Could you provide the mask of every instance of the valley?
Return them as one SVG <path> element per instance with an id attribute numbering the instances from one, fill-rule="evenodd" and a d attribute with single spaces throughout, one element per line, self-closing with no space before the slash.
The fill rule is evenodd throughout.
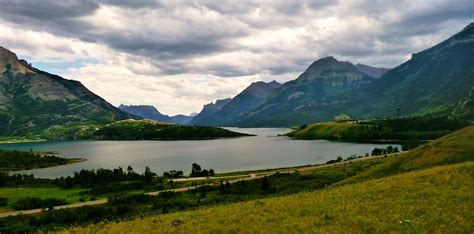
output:
<path id="1" fill-rule="evenodd" d="M 3 3 L 0 12 L 0 233 L 307 233 L 474 233 L 474 30 L 474 4 L 468 1 L 411 2 L 329 1 L 260 1 L 256 2 L 206 1 L 68 1 L 60 4 L 53 1 L 31 2 L 19 0 Z"/>

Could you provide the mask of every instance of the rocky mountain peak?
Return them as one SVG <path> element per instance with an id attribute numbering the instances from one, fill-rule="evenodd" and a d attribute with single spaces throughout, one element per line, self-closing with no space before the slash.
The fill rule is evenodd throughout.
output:
<path id="1" fill-rule="evenodd" d="M 16 54 L 9 50 L 1 46 L 0 47 L 0 73 L 3 73 L 7 71 L 10 71 L 14 73 L 24 73 L 22 74 L 31 73 L 36 73 L 32 70 L 31 65 L 30 65 L 24 60 L 19 60 Z"/>
<path id="2" fill-rule="evenodd" d="M 355 67 L 354 65 L 349 62 L 347 62 L 339 61 L 332 56 L 327 56 L 329 57 L 322 58 L 312 63 L 306 70 L 306 71 L 299 76 L 298 79 L 312 79 L 317 77 L 322 73 L 329 70 L 344 70 L 352 72 L 359 72 Z"/>

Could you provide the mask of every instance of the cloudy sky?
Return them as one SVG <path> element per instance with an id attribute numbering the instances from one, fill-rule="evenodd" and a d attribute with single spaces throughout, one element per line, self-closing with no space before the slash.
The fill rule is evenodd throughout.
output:
<path id="1" fill-rule="evenodd" d="M 28 60 L 36 67 L 67 78 L 81 81 L 90 89 L 114 104 L 152 104 L 165 114 L 189 113 L 199 111 L 204 104 L 219 98 L 232 97 L 252 82 L 258 80 L 282 82 L 296 78 L 306 67 L 319 58 L 331 55 L 340 60 L 385 67 L 393 67 L 408 59 L 412 53 L 428 48 L 455 33 L 474 20 L 474 2 L 470 0 L 448 0 L 418 1 L 410 0 L 348 1 L 325 0 L 315 1 L 221 1 L 150 1 L 132 0 L 112 1 L 0 0 L 0 44 Z"/>

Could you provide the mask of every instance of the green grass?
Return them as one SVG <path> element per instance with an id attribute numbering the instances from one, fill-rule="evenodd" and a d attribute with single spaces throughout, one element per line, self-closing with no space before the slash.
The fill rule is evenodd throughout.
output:
<path id="1" fill-rule="evenodd" d="M 359 181 L 402 173 L 409 171 L 431 167 L 439 165 L 450 164 L 474 160 L 474 125 L 455 132 L 428 143 L 413 150 L 405 154 L 401 154 L 397 157 L 389 157 L 387 161 L 364 172 L 350 179 L 350 181 Z"/>
<path id="2" fill-rule="evenodd" d="M 86 195 L 79 195 L 80 192 L 84 191 L 84 189 L 63 189 L 52 187 L 49 188 L 45 187 L 38 188 L 22 187 L 10 188 L 0 187 L 0 197 L 4 197 L 8 198 L 8 204 L 9 206 L 19 199 L 27 197 L 34 197 L 43 199 L 48 198 L 53 198 L 64 199 L 70 203 L 75 203 L 79 202 L 81 198 L 86 200 L 90 200 L 90 197 Z M 12 210 L 8 207 L 3 207 L 3 211 Z"/>
<path id="3" fill-rule="evenodd" d="M 389 140 L 394 141 L 417 140 L 432 140 L 468 126 L 473 122 L 463 119 L 450 118 L 444 117 L 420 116 L 418 117 L 405 117 L 389 119 L 370 120 L 342 122 L 327 122 L 315 123 L 308 126 L 302 126 L 285 135 L 299 139 L 322 139 L 342 141 L 354 141 L 358 142 L 377 141 Z"/>
<path id="4" fill-rule="evenodd" d="M 473 174 L 474 162 L 438 167 L 360 183 L 332 187 L 328 189 L 300 194 L 218 206 L 194 211 L 180 212 L 167 215 L 161 215 L 119 223 L 102 223 L 82 228 L 75 228 L 67 231 L 78 233 L 89 233 L 104 230 L 108 232 L 132 232 L 143 233 L 151 231 L 158 232 L 260 232 L 264 230 L 269 233 L 276 232 L 280 233 L 293 232 L 351 233 L 364 232 L 405 232 L 470 233 L 473 229 L 474 213 L 471 212 L 474 207 Z"/>

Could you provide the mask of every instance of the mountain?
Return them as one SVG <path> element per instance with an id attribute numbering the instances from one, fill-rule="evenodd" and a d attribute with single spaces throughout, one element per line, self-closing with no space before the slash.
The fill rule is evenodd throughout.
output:
<path id="1" fill-rule="evenodd" d="M 359 118 L 390 117 L 397 115 L 450 114 L 461 103 L 469 104 L 474 86 L 474 22 L 461 31 L 441 43 L 421 52 L 413 54 L 410 60 L 389 71 L 370 85 L 351 96 L 353 103 L 349 104 L 353 107 L 349 113 Z M 464 104 L 464 109 L 469 106 Z"/>
<path id="2" fill-rule="evenodd" d="M 162 122 L 182 124 L 188 124 L 193 118 L 193 116 L 189 116 L 181 115 L 171 116 L 165 115 L 159 112 L 154 106 L 148 105 L 126 105 L 122 104 L 118 107 L 124 111 L 131 114 L 142 117 L 142 118 L 147 119 L 154 120 Z"/>
<path id="3" fill-rule="evenodd" d="M 90 91 L 78 81 L 68 80 L 56 75 L 51 74 L 32 67 L 29 63 L 24 60 L 20 60 L 14 53 L 5 48 L 0 46 L 0 135 L 4 136 L 15 135 L 30 135 L 38 133 L 52 126 L 80 124 L 84 123 L 93 124 L 102 124 L 121 119 L 131 118 L 132 116 L 119 110 L 100 97 Z"/>
<path id="4" fill-rule="evenodd" d="M 190 116 L 186 116 L 186 115 L 179 114 L 171 117 L 171 121 L 172 123 L 181 124 L 189 124 L 196 114 L 195 115 L 191 114 Z"/>
<path id="5" fill-rule="evenodd" d="M 213 114 L 217 112 L 231 101 L 231 97 L 230 98 L 218 100 L 214 103 L 212 102 L 208 104 L 204 105 L 204 106 L 200 113 L 195 116 L 190 122 L 190 124 L 197 125 L 201 122 L 213 115 Z"/>
<path id="6" fill-rule="evenodd" d="M 232 125 L 243 126 L 291 126 L 296 123 L 303 123 L 314 120 L 318 118 L 332 118 L 334 115 L 327 115 L 323 116 L 316 112 L 317 109 L 324 108 L 336 104 L 330 101 L 335 97 L 339 97 L 353 90 L 369 84 L 376 79 L 359 71 L 352 63 L 339 61 L 332 57 L 327 57 L 316 61 L 312 64 L 296 79 L 288 82 L 276 89 L 270 95 L 251 111 L 244 114 L 239 118 L 232 121 Z"/>
<path id="7" fill-rule="evenodd" d="M 193 124 L 200 125 L 223 126 L 227 125 L 229 121 L 230 121 L 244 113 L 251 110 L 256 106 L 263 100 L 274 90 L 280 87 L 282 85 L 275 81 L 270 82 L 266 83 L 262 81 L 258 81 L 253 83 L 236 96 L 231 100 L 224 106 L 222 108 L 206 118 L 200 118 L 193 122 Z"/>
<path id="8" fill-rule="evenodd" d="M 379 78 L 389 70 L 391 70 L 386 68 L 381 68 L 373 67 L 371 66 L 358 63 L 355 66 L 358 70 L 365 74 L 375 78 Z"/>
<path id="9" fill-rule="evenodd" d="M 448 115 L 453 114 L 473 117 L 472 91 L 474 86 L 474 33 L 474 22 L 461 31 L 448 39 L 424 51 L 413 54 L 411 59 L 383 74 L 380 78 L 376 79 L 361 73 L 357 67 L 347 62 L 340 62 L 331 57 L 326 58 L 316 61 L 297 79 L 286 83 L 248 114 L 233 120 L 232 125 L 241 127 L 270 126 L 293 126 L 316 122 L 332 120 L 334 116 L 343 113 L 358 119 L 371 119 L 381 117 L 394 117 L 412 115 Z"/>

